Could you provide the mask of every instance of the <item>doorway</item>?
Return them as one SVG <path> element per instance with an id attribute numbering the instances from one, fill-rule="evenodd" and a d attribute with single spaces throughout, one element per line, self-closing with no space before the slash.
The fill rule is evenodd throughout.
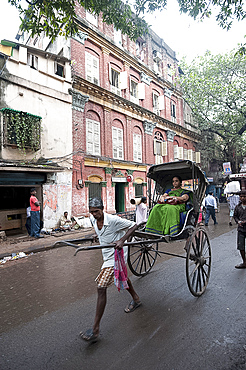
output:
<path id="1" fill-rule="evenodd" d="M 124 212 L 125 210 L 125 183 L 117 182 L 115 184 L 115 205 L 116 213 L 120 212 Z"/>

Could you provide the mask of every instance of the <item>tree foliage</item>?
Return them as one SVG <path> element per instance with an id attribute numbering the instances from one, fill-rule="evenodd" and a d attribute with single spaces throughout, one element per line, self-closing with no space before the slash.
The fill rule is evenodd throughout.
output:
<path id="1" fill-rule="evenodd" d="M 78 25 L 76 21 L 75 6 L 76 2 L 87 10 L 97 15 L 102 14 L 104 22 L 115 25 L 116 29 L 120 29 L 123 33 L 128 35 L 133 40 L 142 35 L 148 32 L 148 25 L 144 18 L 145 14 L 164 9 L 168 0 L 134 0 L 133 3 L 134 14 L 127 0 L 123 2 L 120 0 L 25 0 L 29 5 L 27 8 L 23 7 L 23 0 L 8 0 L 8 2 L 16 7 L 19 11 L 21 18 L 21 28 L 22 30 L 31 32 L 32 36 L 39 35 L 43 32 L 54 41 L 58 33 L 61 33 L 68 37 L 75 35 L 78 29 Z M 229 29 L 232 23 L 233 19 L 241 20 L 246 17 L 246 12 L 243 6 L 243 0 L 178 0 L 180 11 L 188 14 L 195 19 L 202 18 L 210 16 L 212 12 L 218 12 L 216 18 L 220 26 Z"/>
<path id="2" fill-rule="evenodd" d="M 237 170 L 237 159 L 246 154 L 245 140 L 246 122 L 246 81 L 245 77 L 246 65 L 246 55 L 235 54 L 235 50 L 225 55 L 212 55 L 209 51 L 203 56 L 198 57 L 188 66 L 184 59 L 180 65 L 184 73 L 181 77 L 181 84 L 184 92 L 184 96 L 190 106 L 202 132 L 203 139 L 201 143 L 201 147 L 203 158 L 208 161 L 215 158 L 225 161 L 231 161 L 234 171 Z"/>

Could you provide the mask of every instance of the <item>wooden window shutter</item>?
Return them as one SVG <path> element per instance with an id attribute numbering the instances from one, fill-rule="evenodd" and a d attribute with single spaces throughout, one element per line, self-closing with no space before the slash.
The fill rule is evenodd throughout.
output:
<path id="1" fill-rule="evenodd" d="M 200 152 L 196 152 L 196 163 L 201 163 Z"/>
<path id="2" fill-rule="evenodd" d="M 190 149 L 186 152 L 188 152 L 188 160 L 192 160 L 191 161 L 193 160 L 192 149 Z"/>
<path id="3" fill-rule="evenodd" d="M 161 147 L 162 156 L 167 156 L 167 142 L 165 141 L 163 141 Z"/>
<path id="4" fill-rule="evenodd" d="M 178 157 L 179 159 L 183 159 L 183 147 L 179 147 L 178 150 Z"/>

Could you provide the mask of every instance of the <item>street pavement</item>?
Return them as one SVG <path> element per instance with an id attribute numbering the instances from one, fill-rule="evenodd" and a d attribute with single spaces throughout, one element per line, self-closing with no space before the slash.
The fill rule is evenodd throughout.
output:
<path id="1" fill-rule="evenodd" d="M 245 287 L 246 271 L 233 268 L 241 260 L 236 247 L 236 229 L 228 227 L 221 235 L 210 238 L 212 251 L 212 268 L 210 280 L 206 292 L 198 299 L 191 295 L 186 284 L 184 262 L 182 258 L 158 258 L 157 262 L 150 273 L 142 279 L 131 275 L 131 280 L 142 301 L 142 306 L 129 315 L 123 311 L 130 299 L 127 292 L 118 293 L 114 285 L 108 289 L 108 302 L 102 321 L 100 338 L 97 343 L 88 345 L 79 338 L 79 331 L 88 329 L 92 325 L 95 312 L 96 290 L 94 279 L 101 266 L 101 251 L 81 252 L 74 258 L 72 248 L 58 248 L 45 251 L 17 261 L 11 261 L 0 268 L 1 278 L 0 320 L 2 329 L 0 367 L 4 370 L 99 370 L 104 369 L 115 370 L 128 368 L 140 370 L 243 370 L 246 366 L 246 356 Z M 176 245 L 160 245 L 161 250 L 176 248 L 184 254 L 184 242 L 180 241 Z M 221 224 L 209 226 L 211 236 L 217 234 Z"/>
<path id="2" fill-rule="evenodd" d="M 71 248 L 53 248 L 16 261 L 10 261 L 0 267 L 1 281 L 0 317 L 1 327 L 1 343 L 0 368 L 4 370 L 99 370 L 104 369 L 115 370 L 129 368 L 140 370 L 240 370 L 246 369 L 246 351 L 245 292 L 246 270 L 238 270 L 233 267 L 240 262 L 240 256 L 236 248 L 236 227 L 228 225 L 229 219 L 228 210 L 225 204 L 217 216 L 219 224 L 214 226 L 211 219 L 207 229 L 210 236 L 212 252 L 212 269 L 207 291 L 198 299 L 191 295 L 186 284 L 184 262 L 182 258 L 162 257 L 158 259 L 151 272 L 142 279 L 131 275 L 131 280 L 142 301 L 142 306 L 133 313 L 125 314 L 124 309 L 130 299 L 126 291 L 118 293 L 114 285 L 108 289 L 108 303 L 102 321 L 100 338 L 96 344 L 88 344 L 80 340 L 78 333 L 91 327 L 94 318 L 96 299 L 96 288 L 94 279 L 101 266 L 101 251 L 80 252 L 75 258 Z M 180 242 L 160 245 L 160 250 L 177 251 L 184 255 L 184 240 Z"/>

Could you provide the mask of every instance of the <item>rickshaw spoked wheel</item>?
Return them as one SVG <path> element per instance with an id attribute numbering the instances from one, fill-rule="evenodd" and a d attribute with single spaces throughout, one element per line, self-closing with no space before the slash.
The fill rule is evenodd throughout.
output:
<path id="1" fill-rule="evenodd" d="M 194 230 L 194 231 L 187 240 L 186 243 L 185 248 L 187 252 L 186 261 L 186 277 L 188 286 L 190 291 L 193 295 L 197 297 L 202 295 L 207 287 L 210 275 L 211 265 L 211 249 L 209 239 L 207 234 L 205 230 L 201 227 Z"/>
<path id="2" fill-rule="evenodd" d="M 144 276 L 149 273 L 153 266 L 156 260 L 157 256 L 158 247 L 158 243 L 143 243 L 144 239 L 136 237 L 134 237 L 133 241 L 139 241 L 139 244 L 132 245 L 128 247 L 128 262 L 129 268 L 132 273 L 137 276 Z"/>

